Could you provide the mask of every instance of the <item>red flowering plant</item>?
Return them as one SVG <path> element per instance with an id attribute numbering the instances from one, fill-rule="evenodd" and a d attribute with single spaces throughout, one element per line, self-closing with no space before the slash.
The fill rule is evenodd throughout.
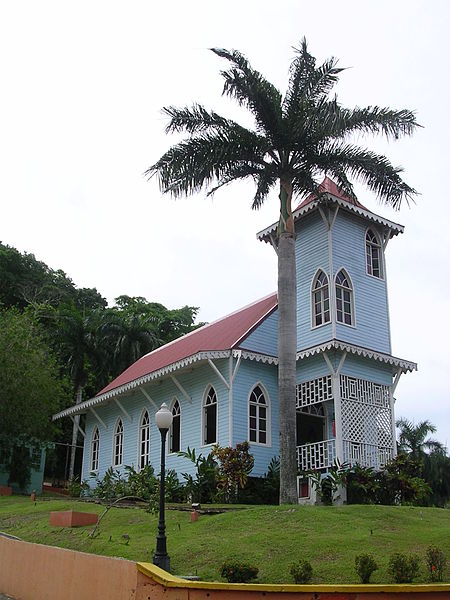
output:
<path id="1" fill-rule="evenodd" d="M 426 562 L 427 566 L 430 576 L 431 582 L 439 582 L 443 580 L 443 573 L 446 563 L 446 558 L 443 551 L 437 547 L 430 546 L 427 550 L 426 555 Z"/>
<path id="2" fill-rule="evenodd" d="M 241 562 L 231 559 L 229 559 L 223 562 L 220 572 L 222 577 L 226 579 L 230 583 L 245 583 L 257 577 L 259 569 L 246 563 Z"/>

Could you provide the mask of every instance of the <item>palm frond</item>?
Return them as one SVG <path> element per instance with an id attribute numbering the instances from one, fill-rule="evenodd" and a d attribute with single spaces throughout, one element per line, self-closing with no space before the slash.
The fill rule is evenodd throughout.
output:
<path id="1" fill-rule="evenodd" d="M 336 103 L 329 105 L 324 105 L 321 115 L 321 121 L 324 125 L 324 130 L 328 129 L 330 136 L 336 138 L 345 136 L 357 132 L 375 134 L 381 134 L 390 139 L 397 139 L 402 136 L 407 135 L 411 135 L 417 127 L 422 127 L 417 123 L 414 111 L 404 109 L 400 110 L 393 110 L 376 106 L 369 106 L 364 108 L 346 109 L 341 107 Z"/>
<path id="2" fill-rule="evenodd" d="M 386 157 L 351 144 L 332 143 L 323 145 L 315 160 L 317 166 L 323 170 L 342 180 L 342 173 L 344 172 L 351 177 L 365 183 L 370 190 L 376 194 L 379 200 L 391 205 L 395 209 L 399 209 L 402 201 L 413 201 L 413 197 L 417 192 L 403 181 L 399 174 L 404 170 L 400 167 L 394 167 Z"/>
<path id="3" fill-rule="evenodd" d="M 215 181 L 220 182 L 222 177 L 227 176 L 234 165 L 247 163 L 250 168 L 254 166 L 259 167 L 264 164 L 264 156 L 267 150 L 267 143 L 265 139 L 244 128 L 240 128 L 227 131 L 207 132 L 179 143 L 171 148 L 154 164 L 145 173 L 150 179 L 154 174 L 158 176 L 161 190 L 164 194 L 168 192 L 177 197 L 198 192 L 205 186 L 207 187 Z"/>
<path id="4" fill-rule="evenodd" d="M 254 116 L 258 130 L 263 133 L 276 143 L 282 127 L 281 94 L 264 76 L 250 66 L 247 59 L 239 52 L 216 48 L 212 48 L 213 53 L 229 61 L 232 65 L 231 69 L 220 72 L 225 81 L 223 91 L 225 95 L 235 98 L 239 105 L 247 107 Z"/>
<path id="5" fill-rule="evenodd" d="M 233 128 L 239 128 L 238 124 L 231 120 L 223 117 L 214 112 L 208 112 L 202 105 L 194 104 L 191 108 L 187 107 L 183 108 L 171 107 L 164 107 L 162 112 L 170 118 L 170 120 L 165 130 L 166 133 L 173 133 L 186 132 L 192 134 L 208 130 L 213 130 L 218 131 Z"/>

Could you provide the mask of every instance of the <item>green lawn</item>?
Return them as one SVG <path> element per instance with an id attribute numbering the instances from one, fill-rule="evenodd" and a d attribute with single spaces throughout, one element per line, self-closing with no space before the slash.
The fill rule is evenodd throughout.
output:
<path id="1" fill-rule="evenodd" d="M 415 552 L 422 556 L 421 575 L 416 582 L 427 582 L 423 557 L 429 544 L 438 545 L 445 553 L 450 563 L 450 511 L 446 509 L 352 505 L 340 507 L 292 507 L 257 506 L 216 515 L 201 515 L 197 523 L 190 523 L 190 513 L 170 510 L 166 513 L 168 548 L 171 559 L 173 573 L 179 575 L 196 574 L 205 580 L 220 580 L 219 569 L 222 561 L 230 557 L 250 562 L 259 568 L 259 583 L 281 583 L 292 582 L 289 573 L 289 564 L 302 557 L 310 561 L 314 570 L 313 583 L 357 583 L 358 579 L 354 570 L 354 558 L 357 553 L 371 552 L 380 566 L 371 579 L 373 583 L 388 583 L 387 565 L 390 554 L 394 552 Z M 104 507 L 98 504 L 65 500 L 38 500 L 35 505 L 28 497 L 0 497 L 0 530 L 26 540 L 99 554 L 122 557 L 136 561 L 151 561 L 155 546 L 158 517 L 138 508 L 113 508 L 102 521 L 98 537 L 92 539 L 88 536 L 93 527 L 73 528 L 54 528 L 49 526 L 49 511 L 54 510 L 73 510 L 103 512 Z M 446 564 L 445 582 L 450 580 L 450 564 Z M 129 540 L 122 538 L 125 533 L 129 536 Z"/>

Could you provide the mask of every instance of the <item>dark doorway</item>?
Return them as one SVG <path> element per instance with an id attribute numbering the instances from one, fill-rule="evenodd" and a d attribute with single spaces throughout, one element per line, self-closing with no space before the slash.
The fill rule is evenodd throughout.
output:
<path id="1" fill-rule="evenodd" d="M 324 440 L 324 429 L 325 421 L 323 417 L 308 414 L 300 412 L 296 412 L 296 424 L 297 446 L 310 443 L 313 443 Z"/>

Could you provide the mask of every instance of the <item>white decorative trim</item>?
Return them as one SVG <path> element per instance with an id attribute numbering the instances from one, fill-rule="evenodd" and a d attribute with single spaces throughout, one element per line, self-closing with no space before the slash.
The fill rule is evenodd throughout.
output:
<path id="1" fill-rule="evenodd" d="M 366 358 L 372 358 L 386 364 L 390 364 L 399 368 L 403 373 L 417 370 L 417 364 L 413 362 L 398 358 L 390 355 L 351 344 L 345 343 L 338 340 L 331 340 L 324 344 L 318 345 L 299 352 L 297 352 L 297 360 L 301 360 L 308 357 L 323 353 L 329 350 L 338 350 L 345 351 L 351 354 L 362 356 Z"/>
<path id="2" fill-rule="evenodd" d="M 192 399 L 191 397 L 182 385 L 174 375 L 170 375 L 170 377 L 173 382 L 184 397 L 191 405 L 192 403 Z"/>
<path id="3" fill-rule="evenodd" d="M 243 359 L 254 360 L 257 362 L 267 363 L 269 364 L 278 365 L 278 358 L 274 356 L 266 355 L 253 352 L 245 350 L 232 350 L 233 357 L 237 357 L 241 356 Z"/>
<path id="4" fill-rule="evenodd" d="M 228 390 L 230 389 L 230 385 L 226 380 L 222 374 L 214 363 L 211 359 L 208 359 L 208 363 L 213 370 Z"/>
<path id="5" fill-rule="evenodd" d="M 404 226 L 390 221 L 379 216 L 372 212 L 349 203 L 328 193 L 322 196 L 319 200 L 315 200 L 296 210 L 292 214 L 294 222 L 316 209 L 325 202 L 332 203 L 341 207 L 344 209 L 369 219 L 375 223 L 383 225 L 390 229 L 390 237 L 404 232 Z M 256 236 L 258 240 L 270 243 L 270 237 L 274 235 L 278 225 L 278 221 L 263 230 L 258 232 Z"/>

